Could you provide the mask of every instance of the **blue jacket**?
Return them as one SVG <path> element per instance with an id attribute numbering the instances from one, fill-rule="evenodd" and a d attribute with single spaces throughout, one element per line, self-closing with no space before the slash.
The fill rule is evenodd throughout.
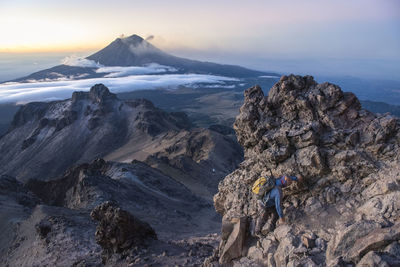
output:
<path id="1" fill-rule="evenodd" d="M 287 183 L 284 178 L 286 176 L 281 176 L 275 180 L 275 186 L 272 190 L 265 194 L 263 201 L 266 206 L 267 207 L 271 207 L 275 205 L 276 210 L 280 218 L 284 218 L 281 205 L 282 199 L 282 188 L 286 187 Z M 289 176 L 292 180 L 296 181 L 298 180 L 296 176 Z"/>

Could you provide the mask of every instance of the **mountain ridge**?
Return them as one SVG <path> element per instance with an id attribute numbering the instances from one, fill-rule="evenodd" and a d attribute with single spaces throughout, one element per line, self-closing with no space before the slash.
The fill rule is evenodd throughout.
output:
<path id="1" fill-rule="evenodd" d="M 15 115 L 8 132 L 0 138 L 0 171 L 15 177 L 19 180 L 25 182 L 31 179 L 45 180 L 52 179 L 61 174 L 71 166 L 94 160 L 96 158 L 102 157 L 108 161 L 128 163 L 138 159 L 174 177 L 195 193 L 210 200 L 215 191 L 219 179 L 229 171 L 233 170 L 242 159 L 242 151 L 233 136 L 208 129 L 193 127 L 186 114 L 182 112 L 166 112 L 155 107 L 152 102 L 144 99 L 121 100 L 101 83 L 91 87 L 90 92 L 73 92 L 71 99 L 49 102 L 32 102 L 22 106 Z"/>

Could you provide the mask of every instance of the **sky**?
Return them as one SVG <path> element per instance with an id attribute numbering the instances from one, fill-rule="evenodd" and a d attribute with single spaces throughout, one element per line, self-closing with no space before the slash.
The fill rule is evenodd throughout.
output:
<path id="1" fill-rule="evenodd" d="M 137 1 L 129 0 L 85 0 L 52 1 L 48 0 L 0 0 L 0 62 L 6 57 L 17 58 L 21 55 L 30 55 L 39 53 L 48 55 L 63 54 L 78 54 L 87 55 L 103 47 L 122 34 L 128 35 L 137 34 L 143 37 L 154 36 L 151 42 L 158 47 L 176 55 L 197 59 L 236 64 L 258 69 L 284 72 L 313 73 L 323 75 L 345 75 L 382 77 L 400 80 L 400 1 L 396 0 L 268 0 L 215 0 L 191 1 L 171 0 L 167 1 L 157 0 Z"/>

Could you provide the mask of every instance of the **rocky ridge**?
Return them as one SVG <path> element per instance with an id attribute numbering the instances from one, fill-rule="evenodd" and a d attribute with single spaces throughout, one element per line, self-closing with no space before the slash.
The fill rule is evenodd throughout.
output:
<path id="1" fill-rule="evenodd" d="M 21 107 L 15 116 L 10 129 L 0 140 L 0 172 L 15 177 L 20 181 L 26 182 L 30 179 L 45 180 L 53 179 L 61 175 L 71 166 L 88 162 L 100 157 L 110 161 L 127 163 L 138 160 L 157 168 L 181 182 L 198 195 L 211 199 L 219 180 L 229 172 L 233 170 L 242 159 L 242 150 L 234 138 L 208 129 L 193 128 L 185 113 L 179 112 L 168 113 L 157 108 L 149 101 L 141 99 L 123 101 L 119 99 L 101 83 L 92 87 L 90 92 L 73 92 L 71 99 L 46 103 L 30 103 Z"/>
<path id="2" fill-rule="evenodd" d="M 106 155 L 125 144 L 129 140 L 150 139 L 162 133 L 171 130 L 179 131 L 188 127 L 186 118 L 184 114 L 170 114 L 157 109 L 150 102 L 145 100 L 121 101 L 101 83 L 92 87 L 90 92 L 74 92 L 71 99 L 46 103 L 30 103 L 21 107 L 15 116 L 10 129 L 0 140 L 0 152 L 1 172 L 15 176 L 18 180 L 25 181 L 32 178 L 44 180 L 60 175 L 73 164 L 87 162 L 99 157 Z"/>
<path id="3" fill-rule="evenodd" d="M 386 114 L 377 115 L 361 109 L 358 99 L 351 93 L 343 93 L 339 87 L 330 83 L 317 84 L 311 76 L 284 76 L 271 89 L 267 98 L 257 85 L 245 91 L 245 100 L 234 125 L 238 140 L 244 149 L 245 159 L 236 170 L 227 176 L 219 185 L 219 191 L 214 197 L 215 208 L 223 217 L 222 240 L 214 256 L 206 261 L 206 265 L 228 264 L 236 266 L 334 266 L 346 264 L 381 263 L 396 265 L 400 260 L 395 252 L 399 245 L 398 229 L 400 212 L 400 160 L 399 155 L 400 133 L 400 123 L 398 118 Z M 303 184 L 296 184 L 284 190 L 284 213 L 288 219 L 286 225 L 265 224 L 260 237 L 252 237 L 249 233 L 259 211 L 255 197 L 251 192 L 251 185 L 261 175 L 272 175 L 277 177 L 283 174 L 304 176 Z"/>

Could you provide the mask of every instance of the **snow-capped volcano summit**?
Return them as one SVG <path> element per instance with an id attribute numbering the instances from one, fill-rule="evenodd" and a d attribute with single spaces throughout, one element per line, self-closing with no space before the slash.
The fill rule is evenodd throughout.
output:
<path id="1" fill-rule="evenodd" d="M 107 46 L 94 54 L 86 58 L 92 60 L 101 64 L 105 66 L 142 66 L 146 64 L 153 63 L 158 63 L 164 65 L 168 65 L 170 56 L 154 46 L 145 40 L 141 37 L 137 35 L 133 35 L 128 37 L 122 38 L 117 38 Z"/>

